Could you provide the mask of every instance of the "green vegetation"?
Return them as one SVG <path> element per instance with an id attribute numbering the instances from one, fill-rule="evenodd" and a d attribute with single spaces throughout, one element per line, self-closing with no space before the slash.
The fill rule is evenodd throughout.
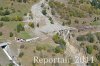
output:
<path id="1" fill-rule="evenodd" d="M 94 8 L 99 8 L 100 10 L 100 0 L 92 0 L 91 5 L 94 6 L 96 7 Z"/>
<path id="2" fill-rule="evenodd" d="M 10 18 L 5 16 L 3 17 L 1 17 L 0 21 L 10 21 Z"/>
<path id="3" fill-rule="evenodd" d="M 19 58 L 22 58 L 24 54 L 25 53 L 21 52 L 20 51 Z"/>
<path id="4" fill-rule="evenodd" d="M 64 49 L 65 49 L 66 42 L 57 34 L 56 33 L 53 37 L 54 42 L 58 44 L 60 44 L 61 48 Z"/>
<path id="5" fill-rule="evenodd" d="M 13 63 L 9 63 L 8 66 L 14 66 L 14 64 Z"/>
<path id="6" fill-rule="evenodd" d="M 87 37 L 87 41 L 91 43 L 95 42 L 94 41 L 94 37 L 93 34 L 89 33 L 85 36 Z"/>
<path id="7" fill-rule="evenodd" d="M 99 21 L 95 21 L 90 24 L 92 25 L 100 25 L 100 21 L 98 20 Z"/>
<path id="8" fill-rule="evenodd" d="M 100 53 L 96 54 L 97 61 L 98 59 L 100 62 Z"/>
<path id="9" fill-rule="evenodd" d="M 100 41 L 100 32 L 95 33 L 96 36 L 99 41 Z"/>
<path id="10" fill-rule="evenodd" d="M 43 9 L 42 11 L 43 15 L 46 15 L 47 14 L 46 9 Z"/>
<path id="11" fill-rule="evenodd" d="M 3 25 L 3 22 L 0 22 L 0 27 L 4 26 Z"/>
<path id="12" fill-rule="evenodd" d="M 22 24 L 18 24 L 16 28 L 18 33 L 21 31 L 24 31 L 25 30 L 23 25 Z"/>
<path id="13" fill-rule="evenodd" d="M 50 23 L 53 24 L 54 24 L 54 23 L 51 17 L 49 17 Z"/>
<path id="14" fill-rule="evenodd" d="M 2 32 L 0 32 L 0 36 L 2 36 Z"/>
<path id="15" fill-rule="evenodd" d="M 62 53 L 63 51 L 63 49 L 58 46 L 55 48 L 55 53 Z"/>
<path id="16" fill-rule="evenodd" d="M 56 33 L 53 37 L 54 42 L 58 44 L 60 39 L 59 35 L 57 34 Z"/>
<path id="17" fill-rule="evenodd" d="M 34 23 L 33 22 L 29 22 L 29 24 L 28 25 L 32 28 L 34 28 Z"/>
<path id="18" fill-rule="evenodd" d="M 25 31 L 20 31 L 22 32 L 18 33 L 18 35 L 20 38 L 27 39 L 31 38 L 31 36 Z"/>
<path id="19" fill-rule="evenodd" d="M 77 40 L 80 41 L 89 41 L 87 42 L 93 43 L 94 42 L 94 38 L 93 34 L 89 33 L 85 35 L 81 35 L 77 37 Z"/>
<path id="20" fill-rule="evenodd" d="M 32 62 L 32 66 L 36 66 L 36 63 Z"/>
<path id="21" fill-rule="evenodd" d="M 71 7 L 66 7 L 64 4 L 57 1 L 50 1 L 49 4 L 52 9 L 52 12 L 55 13 L 55 10 L 61 17 L 62 18 L 66 20 L 66 18 L 70 17 L 68 16 L 80 17 L 84 17 L 84 12 L 81 11 L 81 10 Z"/>
<path id="22" fill-rule="evenodd" d="M 11 31 L 9 34 L 10 37 L 13 37 L 13 33 Z"/>
<path id="23" fill-rule="evenodd" d="M 77 37 L 77 41 L 86 41 L 86 37 L 83 35 L 81 35 Z"/>
<path id="24" fill-rule="evenodd" d="M 93 50 L 93 47 L 90 45 L 86 47 L 87 51 L 88 54 L 92 54 Z"/>

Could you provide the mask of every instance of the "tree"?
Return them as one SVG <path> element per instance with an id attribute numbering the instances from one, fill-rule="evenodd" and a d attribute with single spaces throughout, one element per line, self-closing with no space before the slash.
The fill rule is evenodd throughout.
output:
<path id="1" fill-rule="evenodd" d="M 13 37 L 13 33 L 11 31 L 9 36 L 12 37 Z"/>

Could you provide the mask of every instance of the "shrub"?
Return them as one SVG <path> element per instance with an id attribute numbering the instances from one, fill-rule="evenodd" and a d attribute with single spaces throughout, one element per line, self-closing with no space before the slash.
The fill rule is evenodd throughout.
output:
<path id="1" fill-rule="evenodd" d="M 99 41 L 100 41 L 100 32 L 95 33 L 96 36 Z"/>
<path id="2" fill-rule="evenodd" d="M 55 34 L 53 37 L 54 42 L 58 44 L 60 44 L 61 48 L 64 49 L 65 49 L 66 42 L 61 38 L 60 38 L 58 34 Z"/>
<path id="3" fill-rule="evenodd" d="M 94 41 L 94 37 L 93 34 L 89 33 L 85 36 L 87 36 L 87 41 L 91 43 L 95 42 Z"/>
<path id="4" fill-rule="evenodd" d="M 78 18 L 77 20 L 76 18 L 75 23 L 77 23 L 78 25 L 79 21 Z"/>
<path id="5" fill-rule="evenodd" d="M 93 47 L 91 46 L 86 46 L 87 52 L 88 54 L 92 54 L 93 50 Z"/>
<path id="6" fill-rule="evenodd" d="M 51 17 L 49 17 L 50 23 L 53 24 L 54 24 L 54 23 Z"/>
<path id="7" fill-rule="evenodd" d="M 17 27 L 17 32 L 24 31 L 25 30 L 22 24 L 18 24 Z"/>
<path id="8" fill-rule="evenodd" d="M 98 59 L 100 62 L 100 53 L 96 54 L 97 61 Z"/>
<path id="9" fill-rule="evenodd" d="M 13 37 L 13 33 L 11 31 L 9 34 L 10 37 Z"/>
<path id="10" fill-rule="evenodd" d="M 0 32 L 0 36 L 2 36 L 2 32 Z"/>
<path id="11" fill-rule="evenodd" d="M 9 63 L 9 65 L 7 66 L 14 66 L 14 64 L 13 63 Z"/>
<path id="12" fill-rule="evenodd" d="M 85 35 L 81 35 L 77 37 L 77 40 L 80 41 L 89 41 L 87 42 L 93 43 L 94 42 L 94 38 L 93 34 L 89 33 Z"/>
<path id="13" fill-rule="evenodd" d="M 20 16 L 16 16 L 15 18 L 14 16 L 14 21 L 22 21 L 24 19 Z"/>
<path id="14" fill-rule="evenodd" d="M 5 16 L 3 17 L 1 17 L 1 21 L 10 21 L 10 18 Z"/>
<path id="15" fill-rule="evenodd" d="M 77 37 L 77 41 L 85 41 L 86 39 L 86 37 L 82 35 L 81 35 Z"/>
<path id="16" fill-rule="evenodd" d="M 10 13 L 10 11 L 9 10 L 5 10 L 3 13 L 3 16 L 11 14 Z"/>
<path id="17" fill-rule="evenodd" d="M 55 48 L 55 53 L 59 53 L 63 52 L 62 48 L 58 47 Z"/>
<path id="18" fill-rule="evenodd" d="M 23 52 L 20 52 L 19 56 L 20 58 L 25 54 Z"/>
<path id="19" fill-rule="evenodd" d="M 30 22 L 28 25 L 33 28 L 34 28 L 34 23 Z"/>
<path id="20" fill-rule="evenodd" d="M 37 27 L 39 27 L 39 23 L 37 23 Z"/>
<path id="21" fill-rule="evenodd" d="M 41 45 L 37 45 L 39 46 L 36 46 L 36 50 L 41 51 L 42 50 L 46 50 L 46 46 Z"/>
<path id="22" fill-rule="evenodd" d="M 0 22 L 0 27 L 4 26 L 3 25 L 3 22 Z"/>
<path id="23" fill-rule="evenodd" d="M 44 15 L 48 14 L 47 13 L 45 8 L 43 11 L 42 9 L 42 14 Z"/>
<path id="24" fill-rule="evenodd" d="M 55 43 L 59 43 L 59 40 L 60 38 L 58 34 L 55 34 L 53 37 L 53 39 Z"/>

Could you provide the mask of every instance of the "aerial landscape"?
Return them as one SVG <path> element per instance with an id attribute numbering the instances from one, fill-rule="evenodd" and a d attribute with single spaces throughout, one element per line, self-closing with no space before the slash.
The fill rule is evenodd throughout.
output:
<path id="1" fill-rule="evenodd" d="M 100 0 L 0 0 L 0 66 L 100 66 Z"/>

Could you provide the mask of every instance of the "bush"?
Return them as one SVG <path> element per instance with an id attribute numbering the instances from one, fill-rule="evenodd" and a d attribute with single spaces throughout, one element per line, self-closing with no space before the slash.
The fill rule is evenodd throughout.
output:
<path id="1" fill-rule="evenodd" d="M 87 36 L 87 41 L 91 43 L 95 42 L 94 41 L 94 37 L 93 34 L 89 33 L 85 36 Z"/>
<path id="2" fill-rule="evenodd" d="M 98 59 L 100 62 L 100 53 L 96 54 L 97 61 Z"/>
<path id="3" fill-rule="evenodd" d="M 77 40 L 80 41 L 89 41 L 87 42 L 93 43 L 94 42 L 94 38 L 93 34 L 89 33 L 85 35 L 81 35 L 77 37 Z"/>
<path id="4" fill-rule="evenodd" d="M 46 47 L 42 45 L 38 45 L 37 47 L 36 45 L 36 50 L 41 51 L 42 50 L 46 50 Z"/>
<path id="5" fill-rule="evenodd" d="M 93 50 L 93 47 L 92 46 L 88 46 L 86 47 L 87 51 L 88 54 L 92 54 Z"/>
<path id="6" fill-rule="evenodd" d="M 0 22 L 0 27 L 4 26 L 3 25 L 3 22 Z"/>
<path id="7" fill-rule="evenodd" d="M 14 64 L 13 63 L 9 63 L 9 65 L 7 66 L 14 66 Z"/>
<path id="8" fill-rule="evenodd" d="M 53 37 L 53 39 L 55 43 L 59 43 L 59 40 L 60 38 L 58 34 L 55 34 Z"/>
<path id="9" fill-rule="evenodd" d="M 8 36 L 13 37 L 13 33 L 12 32 L 8 33 L 11 35 Z"/>
<path id="10" fill-rule="evenodd" d="M 2 32 L 0 32 L 0 36 L 2 36 Z"/>
<path id="11" fill-rule="evenodd" d="M 50 23 L 53 24 L 54 24 L 54 23 L 51 17 L 49 17 Z"/>
<path id="12" fill-rule="evenodd" d="M 25 30 L 22 24 L 18 24 L 17 27 L 17 32 L 24 31 Z"/>
<path id="13" fill-rule="evenodd" d="M 98 32 L 95 34 L 98 40 L 100 41 L 100 32 Z"/>
<path id="14" fill-rule="evenodd" d="M 2 14 L 3 16 L 11 14 L 10 13 L 10 11 L 9 10 L 5 10 Z"/>
<path id="15" fill-rule="evenodd" d="M 20 58 L 25 54 L 23 52 L 20 52 L 19 56 Z"/>
<path id="16" fill-rule="evenodd" d="M 53 37 L 54 42 L 58 44 L 60 44 L 61 48 L 64 49 L 65 49 L 66 42 L 61 38 L 60 38 L 58 34 L 55 34 Z"/>
<path id="17" fill-rule="evenodd" d="M 77 23 L 78 25 L 79 21 L 78 18 L 77 20 L 76 18 L 75 23 Z"/>
<path id="18" fill-rule="evenodd" d="M 24 19 L 20 16 L 16 16 L 11 19 L 14 21 L 22 21 Z"/>
<path id="19" fill-rule="evenodd" d="M 28 25 L 33 28 L 34 28 L 34 23 L 30 22 Z"/>
<path id="20" fill-rule="evenodd" d="M 63 52 L 62 48 L 58 47 L 55 48 L 55 53 L 59 53 Z"/>
<path id="21" fill-rule="evenodd" d="M 42 11 L 43 16 L 44 15 L 48 14 L 47 13 L 45 9 L 43 10 Z"/>
<path id="22" fill-rule="evenodd" d="M 85 41 L 86 39 L 86 37 L 82 35 L 81 35 L 77 37 L 77 41 Z"/>
<path id="23" fill-rule="evenodd" d="M 5 16 L 3 17 L 1 17 L 1 21 L 10 21 L 10 18 Z"/>

